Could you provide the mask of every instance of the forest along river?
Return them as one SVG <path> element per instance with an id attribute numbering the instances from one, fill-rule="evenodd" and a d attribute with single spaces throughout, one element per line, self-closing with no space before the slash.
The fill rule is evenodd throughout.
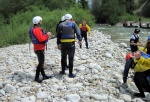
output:
<path id="1" fill-rule="evenodd" d="M 127 44 L 129 48 L 129 43 L 131 35 L 134 33 L 134 29 L 136 28 L 127 28 L 120 26 L 108 26 L 104 25 L 96 24 L 94 28 L 95 29 L 96 29 L 105 34 L 110 35 L 111 35 L 111 37 L 112 41 L 118 43 L 122 43 L 122 42 Z M 140 38 L 144 46 L 146 42 L 147 41 L 147 37 L 150 36 L 150 29 L 142 29 L 141 27 L 140 32 Z"/>

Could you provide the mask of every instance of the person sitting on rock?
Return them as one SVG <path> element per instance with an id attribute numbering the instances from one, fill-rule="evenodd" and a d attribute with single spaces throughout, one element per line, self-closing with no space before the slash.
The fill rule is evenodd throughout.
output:
<path id="1" fill-rule="evenodd" d="M 127 82 L 127 78 L 130 67 L 131 68 L 133 69 L 135 73 L 134 72 L 134 77 L 133 79 L 135 84 L 139 91 L 139 93 L 134 93 L 135 98 L 136 97 L 140 97 L 144 98 L 145 96 L 144 91 L 150 92 L 150 80 L 148 79 L 150 76 L 150 58 L 145 58 L 141 56 L 139 51 L 137 51 L 134 53 L 134 57 L 133 58 L 132 53 L 130 57 L 127 53 L 126 57 L 129 57 L 126 59 L 125 68 L 123 74 L 123 82 L 125 83 Z"/>

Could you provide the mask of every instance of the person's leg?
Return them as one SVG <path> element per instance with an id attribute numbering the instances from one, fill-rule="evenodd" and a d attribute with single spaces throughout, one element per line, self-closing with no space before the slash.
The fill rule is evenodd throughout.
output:
<path id="1" fill-rule="evenodd" d="M 39 63 L 38 68 L 39 66 L 38 70 L 39 69 L 43 77 L 43 79 L 47 79 L 52 78 L 52 76 L 48 76 L 46 75 L 43 67 L 44 65 L 44 61 L 45 57 L 44 59 L 45 55 L 44 57 L 44 52 L 45 51 L 41 50 L 37 52 L 38 54 L 38 59 Z"/>
<path id="2" fill-rule="evenodd" d="M 86 44 L 86 48 L 89 49 L 88 46 L 87 36 L 87 32 L 84 37 L 85 43 Z"/>
<path id="3" fill-rule="evenodd" d="M 35 81 L 39 82 L 39 83 L 43 81 L 39 78 L 39 76 L 41 69 L 42 64 L 41 61 L 41 51 L 39 50 L 34 52 L 37 54 L 38 61 L 39 63 L 37 67 L 35 77 Z"/>
<path id="4" fill-rule="evenodd" d="M 132 53 L 132 56 L 134 56 L 134 50 L 132 45 L 130 43 L 130 49 Z"/>
<path id="5" fill-rule="evenodd" d="M 82 32 L 81 31 L 81 34 L 82 40 L 84 36 Z M 80 45 L 80 48 L 82 48 L 82 45 Z"/>
<path id="6" fill-rule="evenodd" d="M 66 60 L 65 69 L 68 69 L 69 67 L 69 65 L 67 63 L 67 57 Z M 68 57 L 67 55 L 68 59 L 70 58 Z"/>
<path id="7" fill-rule="evenodd" d="M 146 80 L 145 85 L 144 89 L 145 88 L 147 92 L 150 92 L 150 86 L 149 82 L 147 78 L 148 78 L 149 75 L 150 77 L 150 69 L 146 71 L 145 72 L 145 78 Z"/>
<path id="8" fill-rule="evenodd" d="M 67 59 L 67 54 L 66 43 L 61 43 L 61 63 L 62 71 L 61 69 L 60 74 L 65 74 L 65 70 Z"/>
<path id="9" fill-rule="evenodd" d="M 143 92 L 141 80 L 143 76 L 143 73 L 141 72 L 136 72 L 134 76 L 134 80 L 133 78 L 135 84 L 138 89 L 140 93 L 135 93 L 135 96 L 140 97 L 145 97 L 144 90 Z"/>
<path id="10" fill-rule="evenodd" d="M 128 76 L 129 70 L 132 66 L 133 62 L 134 64 L 134 60 L 135 59 L 131 58 L 126 61 L 123 73 L 123 82 L 126 83 L 127 82 L 127 78 Z"/>
<path id="11" fill-rule="evenodd" d="M 69 64 L 69 77 L 74 78 L 75 76 L 75 74 L 73 74 L 73 63 L 75 50 L 75 43 L 73 41 L 72 43 L 68 43 L 67 50 L 68 50 Z"/>
<path id="12" fill-rule="evenodd" d="M 44 51 L 41 51 L 41 73 L 43 77 L 43 80 L 47 79 L 52 78 L 52 76 L 48 76 L 45 74 L 44 67 L 45 55 Z"/>

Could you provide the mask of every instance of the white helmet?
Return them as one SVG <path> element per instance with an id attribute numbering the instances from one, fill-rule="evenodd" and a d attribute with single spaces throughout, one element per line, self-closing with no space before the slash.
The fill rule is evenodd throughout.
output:
<path id="1" fill-rule="evenodd" d="M 61 21 L 64 21 L 65 20 L 65 16 L 62 16 L 61 19 Z"/>
<path id="2" fill-rule="evenodd" d="M 68 18 L 68 20 L 72 19 L 72 15 L 70 14 L 66 14 L 65 16 L 65 20 L 67 20 Z"/>
<path id="3" fill-rule="evenodd" d="M 43 19 L 39 16 L 35 16 L 32 20 L 33 24 L 38 24 L 40 20 L 41 21 Z"/>

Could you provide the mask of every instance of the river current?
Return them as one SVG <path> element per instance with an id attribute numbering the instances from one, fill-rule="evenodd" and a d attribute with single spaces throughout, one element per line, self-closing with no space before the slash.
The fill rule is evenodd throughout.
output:
<path id="1" fill-rule="evenodd" d="M 122 43 L 120 42 L 126 43 L 129 47 L 129 43 L 131 35 L 134 33 L 134 29 L 136 28 L 127 28 L 120 26 L 110 26 L 106 25 L 108 26 L 104 25 L 96 24 L 94 28 L 95 29 L 96 29 L 103 33 L 107 35 L 111 35 L 112 42 L 113 41 L 117 43 Z M 140 32 L 139 36 L 140 34 L 140 39 L 143 43 L 144 44 L 146 43 L 148 35 L 149 37 L 150 35 L 150 29 L 144 29 L 140 28 Z"/>

